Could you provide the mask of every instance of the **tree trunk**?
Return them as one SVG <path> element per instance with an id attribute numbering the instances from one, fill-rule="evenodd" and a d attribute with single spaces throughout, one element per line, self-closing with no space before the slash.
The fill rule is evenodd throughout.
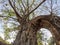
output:
<path id="1" fill-rule="evenodd" d="M 36 32 L 35 32 L 31 30 L 27 31 L 28 30 L 25 30 L 21 32 L 19 31 L 18 33 L 15 41 L 13 45 L 37 45 L 37 43 Z"/>
<path id="2" fill-rule="evenodd" d="M 27 23 L 23 22 L 25 23 L 21 24 L 21 29 L 18 33 L 14 42 L 13 45 L 37 45 L 37 34 L 36 36 L 37 32 L 36 30 L 35 32 L 34 25 L 33 27 L 31 23 Z"/>
<path id="3" fill-rule="evenodd" d="M 37 36 L 36 38 L 37 34 L 36 36 L 38 30 L 43 27 L 43 28 L 47 28 L 51 30 L 48 30 L 52 32 L 51 33 L 56 37 L 54 38 L 58 41 L 56 41 L 56 45 L 60 45 L 59 43 L 60 43 L 59 41 L 60 39 L 59 33 L 60 34 L 58 29 L 60 28 L 58 27 L 54 24 L 53 20 L 50 20 L 51 17 L 49 16 L 42 16 L 38 17 L 40 16 L 37 17 L 34 19 L 28 22 L 27 23 L 24 19 L 21 24 L 21 29 L 18 33 L 14 42 L 13 45 L 37 45 Z M 47 17 L 49 18 L 46 18 Z"/>

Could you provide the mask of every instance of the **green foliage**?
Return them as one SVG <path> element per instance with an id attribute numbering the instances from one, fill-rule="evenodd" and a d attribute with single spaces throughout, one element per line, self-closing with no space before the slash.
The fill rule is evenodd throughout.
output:
<path id="1" fill-rule="evenodd" d="M 42 39 L 42 33 L 37 32 L 39 33 L 37 33 L 37 39 L 38 37 L 41 41 Z"/>
<path id="2" fill-rule="evenodd" d="M 7 14 L 10 16 L 15 16 L 15 13 L 10 10 L 11 11 Z"/>
<path id="3" fill-rule="evenodd" d="M 39 33 L 38 31 L 37 35 L 37 39 L 38 45 L 43 45 L 42 42 L 42 33 Z"/>
<path id="4" fill-rule="evenodd" d="M 18 0 L 18 3 L 21 3 L 22 0 Z"/>
<path id="5" fill-rule="evenodd" d="M 38 45 L 43 45 L 41 41 L 38 41 Z"/>
<path id="6" fill-rule="evenodd" d="M 54 41 L 53 37 L 50 37 L 49 41 L 48 39 L 48 44 L 50 45 L 54 45 L 55 43 L 55 39 Z"/>
<path id="7" fill-rule="evenodd" d="M 2 12 L 6 14 L 8 15 L 6 16 L 11 16 L 9 17 L 14 16 L 15 16 L 15 14 L 13 10 L 11 9 L 7 9 L 9 10 L 3 10 Z"/>
<path id="8" fill-rule="evenodd" d="M 5 38 L 5 40 L 10 38 L 9 33 L 10 31 L 9 30 L 11 29 L 7 28 L 6 28 L 4 32 Z"/>
<path id="9" fill-rule="evenodd" d="M 10 36 L 11 31 L 12 32 L 18 30 L 18 26 L 17 26 L 13 23 L 9 23 L 9 25 L 5 24 L 4 25 L 4 34 L 5 40 L 12 38 Z"/>
<path id="10" fill-rule="evenodd" d="M 8 20 L 8 17 L 6 17 L 2 19 L 6 20 L 4 21 Z"/>
<path id="11" fill-rule="evenodd" d="M 0 37 L 0 41 L 4 43 L 8 44 L 10 43 L 4 40 Z"/>

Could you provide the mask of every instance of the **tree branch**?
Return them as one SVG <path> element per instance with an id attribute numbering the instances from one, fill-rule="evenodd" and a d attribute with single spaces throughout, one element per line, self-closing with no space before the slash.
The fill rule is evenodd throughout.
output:
<path id="1" fill-rule="evenodd" d="M 24 16 L 25 14 L 25 13 L 22 6 L 20 5 L 21 10 L 23 14 Z"/>
<path id="2" fill-rule="evenodd" d="M 22 0 L 21 2 L 22 4 L 25 10 L 26 10 L 26 8 Z"/>
<path id="3" fill-rule="evenodd" d="M 30 16 L 28 15 L 30 14 L 36 10 L 39 6 L 43 4 L 46 0 L 44 0 L 40 3 L 39 4 L 39 5 L 30 12 L 28 13 L 26 17 Z"/>
<path id="4" fill-rule="evenodd" d="M 28 7 L 32 7 L 33 3 L 34 5 L 35 0 L 33 0 L 32 4 Z"/>
<path id="5" fill-rule="evenodd" d="M 15 8 L 12 4 L 10 0 L 8 0 L 10 5 L 13 9 L 18 19 L 21 20 L 22 18 Z"/>
<path id="6" fill-rule="evenodd" d="M 16 20 L 18 19 L 8 16 L 4 16 L 0 15 L 0 17 L 8 17 L 13 19 Z"/>

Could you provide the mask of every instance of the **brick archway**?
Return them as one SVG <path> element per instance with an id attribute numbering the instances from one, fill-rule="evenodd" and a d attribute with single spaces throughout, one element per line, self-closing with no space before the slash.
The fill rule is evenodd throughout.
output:
<path id="1" fill-rule="evenodd" d="M 56 16 L 51 17 L 51 15 L 47 15 L 43 16 L 45 15 L 42 16 L 42 15 L 35 18 L 32 20 L 31 19 L 31 24 L 32 22 L 38 32 L 40 30 L 38 29 L 44 28 L 49 29 L 49 30 L 52 34 L 54 37 L 56 41 L 56 45 L 60 45 L 60 17 Z M 56 23 L 57 21 L 57 25 Z"/>
<path id="2" fill-rule="evenodd" d="M 46 20 L 42 20 L 40 24 L 42 24 L 41 28 L 45 28 L 49 30 L 56 41 L 56 45 L 60 45 L 60 38 L 59 34 L 57 30 L 54 26 L 54 25 L 50 23 L 50 22 Z"/>

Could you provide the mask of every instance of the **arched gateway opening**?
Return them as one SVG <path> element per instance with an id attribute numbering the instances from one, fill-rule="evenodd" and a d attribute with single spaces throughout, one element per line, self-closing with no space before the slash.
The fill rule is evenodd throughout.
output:
<path id="1" fill-rule="evenodd" d="M 56 45 L 60 45 L 60 38 L 59 34 L 57 30 L 54 26 L 54 25 L 50 23 L 50 22 L 46 20 L 42 20 L 40 24 L 41 25 L 40 29 L 43 28 L 48 29 L 51 33 L 54 39 L 55 39 Z M 38 29 L 38 31 L 39 31 L 39 30 Z"/>
<path id="2" fill-rule="evenodd" d="M 50 29 L 42 28 L 37 32 L 37 39 L 38 45 L 56 45 L 56 42 L 53 35 L 52 34 L 49 30 Z"/>
<path id="3" fill-rule="evenodd" d="M 52 19 L 50 15 L 47 16 L 46 14 L 45 16 L 39 16 L 35 18 L 31 21 L 31 24 L 33 25 L 32 27 L 33 27 L 33 30 L 36 32 L 37 31 L 38 32 L 41 28 L 45 28 L 48 29 L 51 33 L 53 37 L 55 39 L 56 45 L 60 45 L 60 35 L 59 35 L 60 34 L 60 21 L 59 20 L 60 18 L 58 17 L 57 16 L 55 17 L 55 16 Z M 36 28 L 34 29 L 34 28 Z M 35 31 L 35 30 L 37 30 Z M 56 19 L 57 18 L 57 19 Z"/>

